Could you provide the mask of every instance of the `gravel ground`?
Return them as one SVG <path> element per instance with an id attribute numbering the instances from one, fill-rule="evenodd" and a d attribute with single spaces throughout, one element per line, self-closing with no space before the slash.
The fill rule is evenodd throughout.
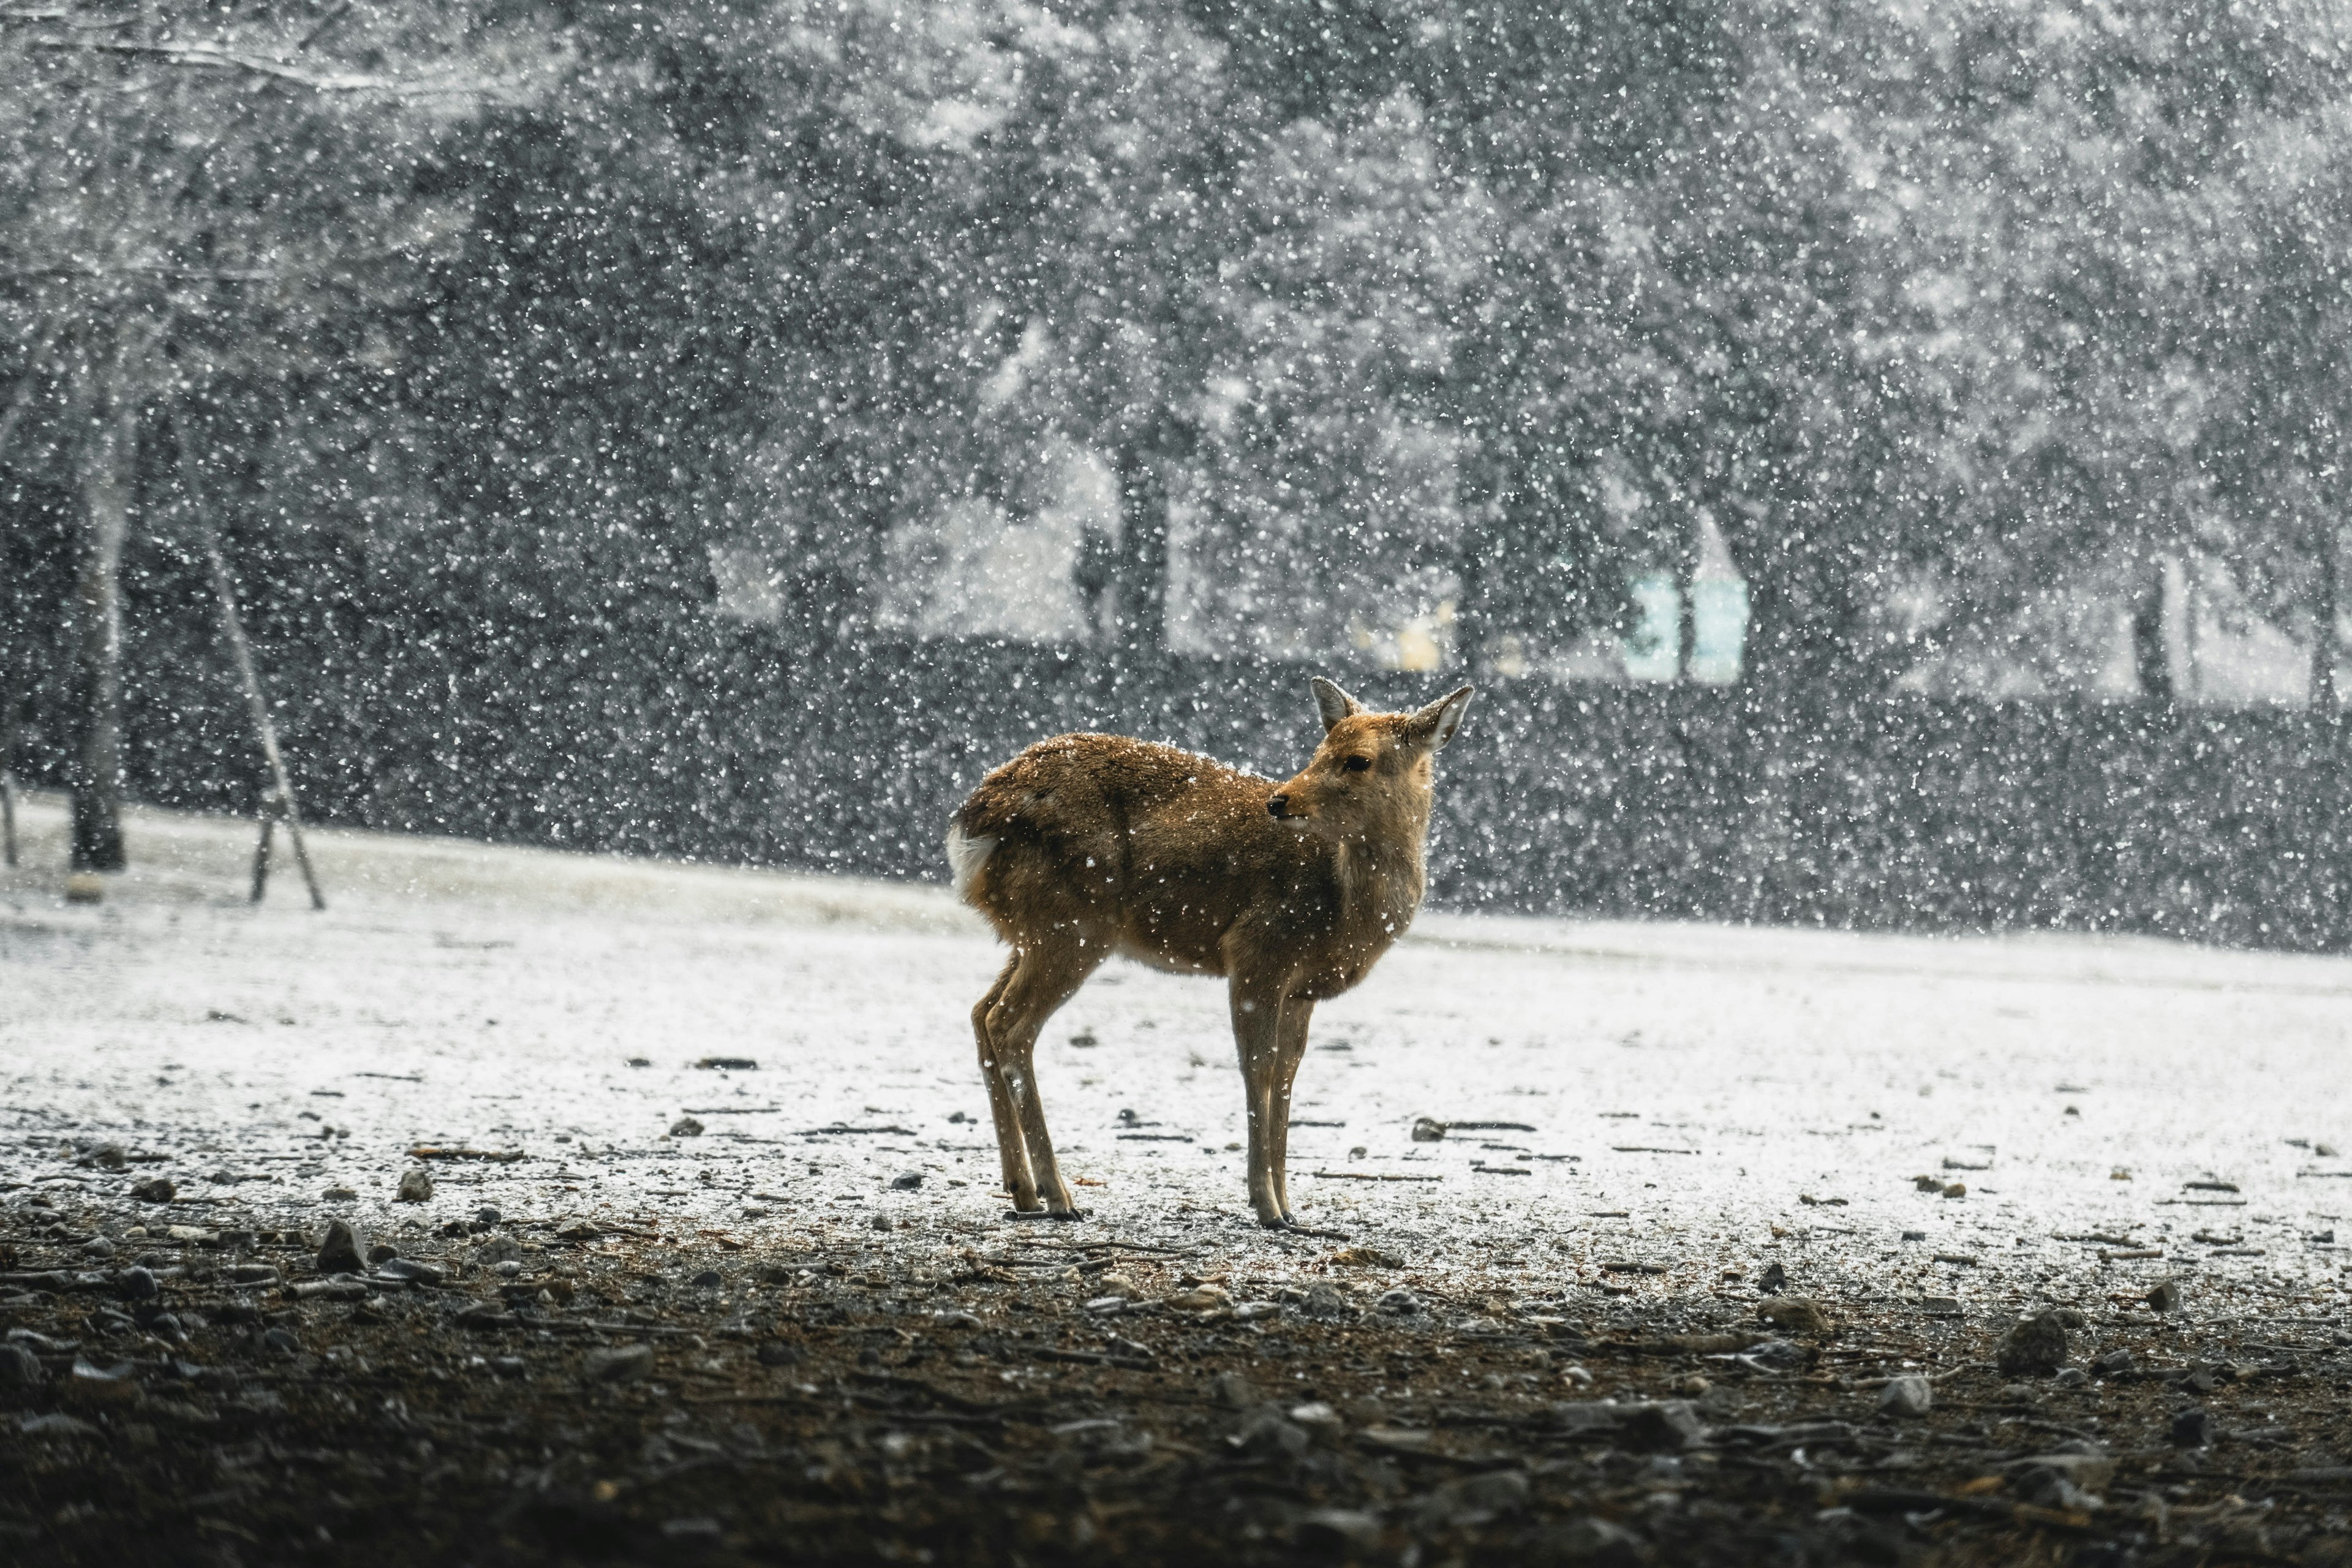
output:
<path id="1" fill-rule="evenodd" d="M 0 886 L 0 1548 L 21 1562 L 1066 1561 L 1661 1562 L 2350 1562 L 2352 1325 L 2344 1310 L 2348 961 L 2048 935 L 1952 940 L 1429 915 L 1364 987 L 1319 1009 L 1292 1133 L 1292 1194 L 1323 1238 L 1259 1231 L 1243 1191 L 1239 1090 L 1219 986 L 1129 968 L 1107 969 L 1051 1025 L 1038 1064 L 1048 1115 L 1091 1216 L 1072 1226 L 1008 1218 L 965 1016 L 999 962 L 979 923 L 936 889 L 352 834 L 314 836 L 331 908 L 313 914 L 289 876 L 257 909 L 243 900 L 248 825 L 142 812 L 103 903 L 66 902 L 60 804 L 32 801 L 24 864 Z M 320 1252 L 337 1221 L 361 1233 L 341 1273 Z"/>

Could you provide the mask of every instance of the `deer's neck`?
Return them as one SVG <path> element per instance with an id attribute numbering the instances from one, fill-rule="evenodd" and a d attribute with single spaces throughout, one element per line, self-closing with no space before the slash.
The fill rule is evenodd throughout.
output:
<path id="1" fill-rule="evenodd" d="M 1425 803 L 1418 810 L 1399 813 L 1395 821 L 1370 824 L 1366 831 L 1343 837 L 1336 845 L 1334 868 L 1343 922 L 1373 941 L 1391 940 L 1404 931 L 1417 910 L 1425 888 L 1425 848 L 1429 814 Z"/>

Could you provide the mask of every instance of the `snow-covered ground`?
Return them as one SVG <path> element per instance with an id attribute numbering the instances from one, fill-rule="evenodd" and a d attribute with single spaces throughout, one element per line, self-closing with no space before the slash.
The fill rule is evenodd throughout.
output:
<path id="1" fill-rule="evenodd" d="M 1291 1187 L 1303 1218 L 1443 1270 L 1507 1270 L 1529 1289 L 1739 1290 L 1764 1263 L 1889 1302 L 1941 1295 L 1988 1307 L 2040 1295 L 2120 1294 L 2179 1273 L 2215 1308 L 2241 1290 L 2333 1304 L 2352 1231 L 2346 1058 L 2352 959 L 2227 952 L 2146 940 L 2034 935 L 1958 939 L 1429 915 L 1358 992 L 1321 1007 L 1295 1109 Z M 946 1243 L 1005 1223 L 967 1014 L 1002 959 L 992 939 L 941 889 L 345 832 L 311 835 L 331 908 L 312 913 L 286 863 L 263 906 L 244 899 L 251 824 L 137 811 L 129 824 L 134 866 L 96 907 L 66 902 L 62 803 L 37 796 L 26 809 L 26 864 L 0 881 L 0 1183 L 80 1181 L 95 1194 L 163 1170 L 182 1188 L 311 1222 L 353 1204 L 384 1220 L 412 1143 L 525 1151 L 525 1162 L 436 1165 L 436 1222 L 489 1201 L 511 1215 L 654 1219 L 773 1243 L 891 1216 L 907 1244 Z M 1105 970 L 1050 1026 L 1038 1064 L 1049 1121 L 1097 1226 L 1141 1236 L 1176 1226 L 1259 1254 L 1320 1246 L 1250 1226 L 1242 1172 L 1240 1094 L 1220 986 L 1122 965 Z M 109 1138 L 171 1158 L 117 1176 L 68 1164 L 63 1140 Z M 1528 1125 L 1414 1143 L 1415 1117 Z M 1964 1198 L 1918 1190 L 1923 1174 L 1967 1184 Z M 1624 1260 L 1665 1265 L 1663 1277 L 1602 1272 Z M 752 1058 L 756 1070 L 698 1068 L 709 1057 Z M 688 1115 L 709 1131 L 667 1136 Z"/>

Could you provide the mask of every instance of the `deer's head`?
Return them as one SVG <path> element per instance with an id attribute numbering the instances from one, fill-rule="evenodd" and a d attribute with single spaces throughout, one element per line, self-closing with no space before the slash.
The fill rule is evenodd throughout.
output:
<path id="1" fill-rule="evenodd" d="M 1338 841 L 1366 841 L 1405 834 L 1416 844 L 1426 829 L 1432 801 L 1434 754 L 1454 736 L 1474 689 L 1467 685 L 1414 712 L 1373 713 L 1333 681 L 1318 677 L 1311 683 L 1325 727 L 1324 740 L 1307 765 L 1270 796 L 1267 811 L 1275 817 Z"/>

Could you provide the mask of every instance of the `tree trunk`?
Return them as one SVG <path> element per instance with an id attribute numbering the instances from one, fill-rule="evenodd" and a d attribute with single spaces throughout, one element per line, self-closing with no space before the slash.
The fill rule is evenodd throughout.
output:
<path id="1" fill-rule="evenodd" d="M 2318 576 L 2311 651 L 2310 701 L 2314 711 L 2332 714 L 2338 706 L 2336 671 L 2341 651 L 2338 631 L 2338 534 L 2331 523 L 2321 528 L 2317 552 Z"/>
<path id="2" fill-rule="evenodd" d="M 1696 578 L 1687 573 L 1678 574 L 1676 580 L 1677 601 L 1676 673 L 1678 680 L 1688 681 L 1694 679 L 1694 667 L 1697 651 L 1697 636 L 1696 619 Z"/>
<path id="3" fill-rule="evenodd" d="M 1113 651 L 1137 661 L 1156 662 L 1166 653 L 1166 608 L 1169 572 L 1169 492 L 1160 459 L 1152 444 L 1139 441 L 1125 446 L 1117 456 L 1122 524 L 1114 572 Z"/>
<path id="4" fill-rule="evenodd" d="M 2174 707 L 2178 696 L 2166 647 L 2165 630 L 2165 563 L 2161 556 L 2152 556 L 2146 564 L 2144 579 L 2133 606 L 2130 626 L 2134 659 L 2142 700 L 2155 707 Z"/>
<path id="5" fill-rule="evenodd" d="M 120 822 L 122 773 L 122 625 L 120 597 L 120 574 L 136 465 L 136 403 L 119 385 L 100 395 L 82 474 L 84 519 L 76 591 L 75 689 L 80 728 L 71 768 L 71 866 L 75 870 L 120 871 L 126 863 Z"/>

